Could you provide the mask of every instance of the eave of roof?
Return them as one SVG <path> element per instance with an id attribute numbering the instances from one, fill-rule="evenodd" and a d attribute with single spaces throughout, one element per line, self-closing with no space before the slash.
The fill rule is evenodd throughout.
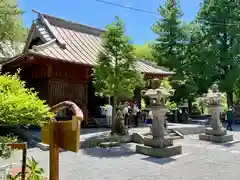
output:
<path id="1" fill-rule="evenodd" d="M 25 55 L 26 57 L 26 53 L 22 53 L 20 54 L 19 54 L 13 57 L 7 59 L 3 61 L 0 61 L 0 65 L 6 65 L 12 62 L 14 62 L 20 58 L 24 57 Z"/>

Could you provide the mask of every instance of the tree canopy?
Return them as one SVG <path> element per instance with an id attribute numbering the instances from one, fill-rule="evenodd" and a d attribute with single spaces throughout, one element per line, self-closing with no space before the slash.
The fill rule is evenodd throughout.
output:
<path id="1" fill-rule="evenodd" d="M 178 66 L 179 67 L 180 67 L 181 61 L 181 50 L 183 39 L 183 37 L 180 17 L 181 19 L 182 14 L 180 10 L 179 3 L 174 0 L 167 0 L 164 6 L 160 5 L 158 9 L 160 16 L 159 20 L 153 25 L 152 30 L 156 33 L 157 37 L 156 41 L 153 45 L 154 51 L 156 58 L 157 63 L 160 65 L 165 66 L 171 69 L 176 71 Z"/>
<path id="2" fill-rule="evenodd" d="M 133 95 L 134 89 L 142 84 L 142 76 L 136 69 L 136 59 L 134 55 L 134 49 L 133 44 L 130 43 L 130 38 L 125 35 L 123 22 L 116 16 L 116 21 L 106 27 L 106 31 L 102 35 L 102 45 L 104 50 L 99 54 L 98 62 L 93 69 L 94 85 L 96 89 L 97 94 L 101 96 L 113 97 L 113 128 L 114 126 L 114 118 L 116 111 L 116 107 L 117 101 L 123 97 L 132 97 Z M 114 129 L 111 130 L 114 132 Z"/>
<path id="3" fill-rule="evenodd" d="M 223 0 L 213 1 L 209 0 L 205 0 L 201 6 L 200 10 L 197 17 L 197 21 L 201 24 L 205 45 L 208 49 L 207 54 L 210 55 L 207 61 L 210 70 L 208 72 L 212 82 L 217 82 L 220 86 L 221 91 L 227 92 L 228 98 L 228 104 L 233 104 L 233 87 L 236 81 L 240 74 L 239 71 L 239 61 L 240 49 L 239 45 L 240 37 L 240 28 L 239 24 L 240 20 L 240 6 L 239 2 L 235 1 Z"/>
<path id="4" fill-rule="evenodd" d="M 147 43 L 143 45 L 134 45 L 134 53 L 137 59 L 144 59 L 150 61 L 155 61 L 154 57 L 153 56 L 153 50 L 151 46 L 152 46 L 152 43 Z"/>
<path id="5" fill-rule="evenodd" d="M 22 26 L 22 22 L 21 17 L 22 11 L 18 8 L 16 0 L 0 0 L 0 53 L 5 57 L 7 57 L 12 56 L 13 52 L 11 51 L 15 51 L 17 42 L 22 42 L 24 38 L 26 35 L 27 29 Z"/>

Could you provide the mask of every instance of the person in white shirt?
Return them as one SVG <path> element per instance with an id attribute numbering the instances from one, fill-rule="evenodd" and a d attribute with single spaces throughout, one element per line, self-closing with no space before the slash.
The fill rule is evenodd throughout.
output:
<path id="1" fill-rule="evenodd" d="M 109 103 L 106 107 L 106 117 L 108 126 L 111 127 L 112 125 L 112 114 L 113 108 L 111 104 Z"/>
<path id="2" fill-rule="evenodd" d="M 153 115 L 152 111 L 149 111 L 147 118 L 145 121 L 145 124 L 151 127 L 152 125 Z"/>
<path id="3" fill-rule="evenodd" d="M 128 113 L 129 109 L 128 104 L 129 103 L 125 102 L 123 110 L 124 122 L 125 126 L 129 124 L 128 121 Z"/>
<path id="4" fill-rule="evenodd" d="M 133 107 L 133 110 L 132 114 L 134 117 L 134 119 L 136 127 L 138 126 L 138 117 L 139 107 L 138 109 L 136 102 Z"/>
<path id="5" fill-rule="evenodd" d="M 128 112 L 128 106 L 125 105 L 123 109 L 123 115 L 125 116 Z"/>

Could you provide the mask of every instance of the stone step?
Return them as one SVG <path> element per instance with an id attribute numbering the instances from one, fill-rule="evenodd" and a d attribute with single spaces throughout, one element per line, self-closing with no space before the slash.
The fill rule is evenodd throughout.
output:
<path id="1" fill-rule="evenodd" d="M 179 139 L 183 139 L 179 136 L 172 136 L 170 137 L 174 140 Z"/>
<path id="2" fill-rule="evenodd" d="M 168 133 L 172 133 L 174 131 L 171 129 L 167 129 L 166 132 Z"/>
<path id="3" fill-rule="evenodd" d="M 178 136 L 178 134 L 173 132 L 169 133 L 166 135 L 173 136 Z"/>

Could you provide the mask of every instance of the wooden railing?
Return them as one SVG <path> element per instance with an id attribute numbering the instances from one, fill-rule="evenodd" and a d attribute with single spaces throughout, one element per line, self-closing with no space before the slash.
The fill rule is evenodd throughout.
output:
<path id="1" fill-rule="evenodd" d="M 19 149 L 17 150 L 21 149 L 23 151 L 22 156 L 22 165 L 21 176 L 21 180 L 25 180 L 26 163 L 27 155 L 27 143 L 8 143 L 7 146 L 8 146 L 12 149 Z"/>

